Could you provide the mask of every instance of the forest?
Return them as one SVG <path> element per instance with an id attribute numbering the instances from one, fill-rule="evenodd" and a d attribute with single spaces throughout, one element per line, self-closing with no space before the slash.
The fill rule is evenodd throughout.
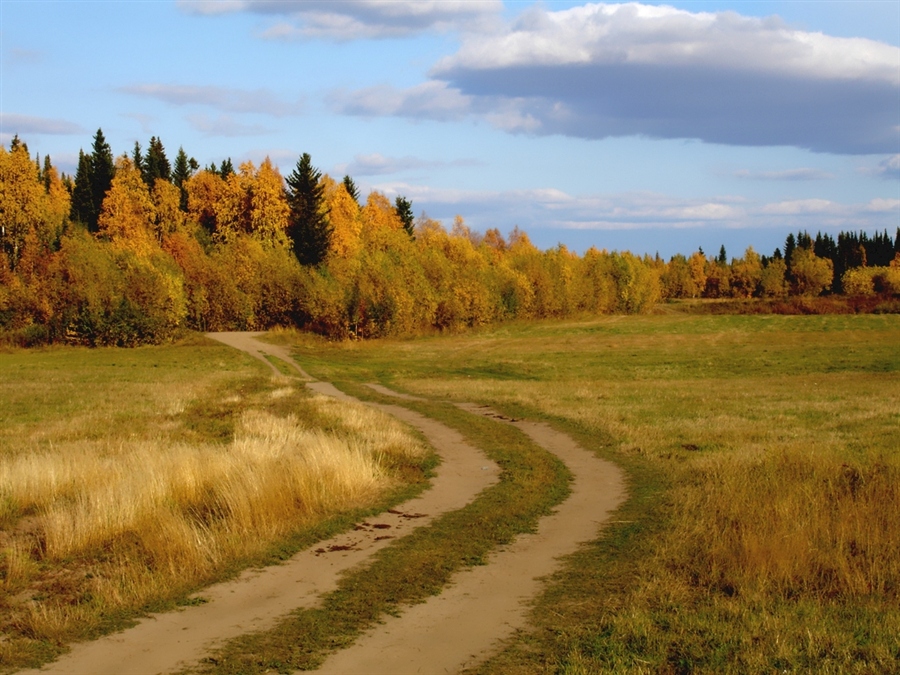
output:
<path id="1" fill-rule="evenodd" d="M 276 326 L 294 326 L 340 340 L 463 329 L 506 320 L 649 312 L 657 303 L 684 298 L 753 299 L 770 311 L 815 311 L 814 299 L 826 296 L 856 300 L 824 306 L 834 311 L 900 311 L 900 227 L 894 237 L 884 233 L 788 234 L 783 248 L 767 256 L 748 248 L 740 258 L 696 252 L 665 259 L 591 248 L 580 256 L 561 245 L 542 252 L 517 228 L 504 237 L 498 229 L 475 232 L 458 215 L 450 228 L 423 213 L 415 218 L 410 200 L 373 191 L 363 201 L 351 176 L 338 181 L 318 170 L 305 152 L 285 179 L 267 157 L 258 167 L 249 161 L 235 168 L 230 160 L 203 168 L 181 148 L 171 163 L 160 138 L 152 137 L 145 152 L 137 142 L 132 152 L 115 157 L 100 128 L 89 152 L 81 151 L 75 177 L 60 174 L 49 157 L 33 157 L 18 136 L 0 154 L 0 342 L 23 346 L 54 343 L 127 346 L 168 341 L 183 331 L 263 330 Z"/>

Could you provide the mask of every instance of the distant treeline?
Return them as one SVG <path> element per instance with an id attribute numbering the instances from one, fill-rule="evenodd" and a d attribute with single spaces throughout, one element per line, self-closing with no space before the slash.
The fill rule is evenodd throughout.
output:
<path id="1" fill-rule="evenodd" d="M 511 319 L 646 312 L 662 299 L 699 297 L 726 298 L 813 296 L 825 293 L 900 296 L 900 235 L 839 234 L 837 242 L 827 235 L 790 234 L 783 250 L 763 258 L 749 248 L 742 258 L 708 257 L 701 251 L 669 260 L 590 248 L 582 257 L 561 246 L 540 252 L 518 228 L 505 237 L 496 229 L 473 233 L 458 215 L 449 230 L 424 214 L 415 219 L 410 201 L 399 195 L 392 203 L 383 194 L 371 191 L 363 204 L 351 176 L 339 182 L 319 172 L 304 153 L 286 180 L 267 158 L 259 167 L 248 161 L 235 169 L 230 160 L 203 168 L 180 148 L 172 165 L 160 140 L 153 137 L 145 153 L 137 143 L 132 152 L 115 159 L 100 129 L 89 153 L 81 152 L 75 178 L 58 174 L 49 157 L 33 158 L 18 137 L 0 153 L 0 331 L 6 341 L 21 344 L 65 342 L 95 345 L 132 345 L 167 340 L 184 328 L 200 330 L 252 330 L 293 325 L 339 339 L 451 330 Z"/>

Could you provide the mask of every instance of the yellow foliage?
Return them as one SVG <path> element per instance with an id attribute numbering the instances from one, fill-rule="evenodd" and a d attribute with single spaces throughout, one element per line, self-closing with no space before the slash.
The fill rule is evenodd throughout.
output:
<path id="1" fill-rule="evenodd" d="M 219 176 L 211 172 L 205 170 L 197 173 L 186 182 L 186 188 L 188 195 L 188 212 L 192 219 L 200 224 L 210 232 L 215 232 L 217 228 L 216 206 L 219 202 L 226 189 L 225 181 Z"/>
<path id="2" fill-rule="evenodd" d="M 160 241 L 183 227 L 185 223 L 185 214 L 180 208 L 180 190 L 170 182 L 157 178 L 152 189 L 151 197 L 155 210 L 154 224 L 157 237 Z"/>
<path id="3" fill-rule="evenodd" d="M 139 256 L 148 256 L 158 248 L 156 239 L 153 233 L 156 210 L 140 173 L 127 156 L 121 156 L 116 163 L 116 174 L 105 197 L 98 220 L 99 232 L 110 240 L 114 247 L 120 250 L 129 250 Z"/>
<path id="4" fill-rule="evenodd" d="M 359 205 L 354 198 L 350 196 L 343 184 L 335 182 L 330 176 L 324 175 L 321 180 L 324 187 L 324 198 L 332 229 L 332 234 L 330 243 L 331 253 L 338 256 L 347 258 L 353 256 L 359 251 L 361 244 L 360 238 L 362 225 Z"/>
<path id="5" fill-rule="evenodd" d="M 369 193 L 366 205 L 360 211 L 361 226 L 363 237 L 373 241 L 377 240 L 379 232 L 403 229 L 402 223 L 394 208 L 385 195 L 376 191 Z"/>

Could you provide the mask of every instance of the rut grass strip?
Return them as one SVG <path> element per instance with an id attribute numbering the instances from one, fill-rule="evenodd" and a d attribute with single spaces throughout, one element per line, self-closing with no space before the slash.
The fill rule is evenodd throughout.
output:
<path id="1" fill-rule="evenodd" d="M 193 671 L 221 675 L 236 673 L 290 672 L 317 668 L 330 653 L 351 644 L 359 634 L 386 615 L 393 615 L 440 592 L 458 570 L 483 563 L 493 549 L 511 541 L 517 534 L 533 532 L 539 519 L 568 496 L 571 474 L 558 458 L 538 446 L 514 427 L 464 412 L 451 405 L 403 401 L 402 405 L 455 428 L 502 467 L 500 481 L 463 508 L 444 515 L 377 553 L 371 565 L 345 576 L 336 591 L 326 596 L 320 607 L 298 611 L 269 631 L 245 635 L 229 642 Z M 368 399 L 398 404 L 398 400 L 363 391 L 361 387 L 344 387 Z"/>

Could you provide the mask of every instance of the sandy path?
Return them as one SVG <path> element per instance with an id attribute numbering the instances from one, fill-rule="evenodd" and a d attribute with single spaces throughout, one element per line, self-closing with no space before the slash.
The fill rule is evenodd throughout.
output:
<path id="1" fill-rule="evenodd" d="M 198 594 L 206 603 L 177 611 L 151 615 L 130 629 L 92 641 L 75 645 L 69 653 L 38 671 L 26 672 L 83 675 L 147 675 L 170 672 L 202 658 L 218 643 L 242 634 L 267 628 L 293 609 L 314 606 L 322 595 L 336 589 L 341 573 L 368 560 L 374 552 L 390 544 L 393 539 L 429 523 L 441 514 L 461 508 L 498 479 L 500 469 L 479 450 L 467 443 L 459 432 L 409 410 L 395 406 L 377 406 L 420 430 L 442 458 L 430 488 L 420 496 L 359 524 L 358 529 L 319 543 L 297 554 L 284 564 L 245 572 L 238 579 L 212 586 Z M 256 341 L 253 334 L 224 334 L 225 343 L 248 351 L 271 366 L 258 352 L 265 351 L 290 361 L 285 349 Z M 315 382 L 308 385 L 316 392 L 351 399 L 328 383 Z M 212 334 L 213 339 L 221 339 L 222 334 Z"/>
<path id="2" fill-rule="evenodd" d="M 569 437 L 544 424 L 503 418 L 484 406 L 463 405 L 462 409 L 507 421 L 526 433 L 537 443 L 563 460 L 575 476 L 571 495 L 553 514 L 541 519 L 536 533 L 521 535 L 511 544 L 489 556 L 487 565 L 467 569 L 457 575 L 447 590 L 423 603 L 409 608 L 400 617 L 389 617 L 380 625 L 369 631 L 352 646 L 331 656 L 317 672 L 327 674 L 359 673 L 401 675 L 416 673 L 455 673 L 479 663 L 492 654 L 500 641 L 525 625 L 529 600 L 537 595 L 542 585 L 540 579 L 558 569 L 560 556 L 574 552 L 580 543 L 593 539 L 612 511 L 623 501 L 625 494 L 623 476 L 618 468 L 581 448 Z"/>

